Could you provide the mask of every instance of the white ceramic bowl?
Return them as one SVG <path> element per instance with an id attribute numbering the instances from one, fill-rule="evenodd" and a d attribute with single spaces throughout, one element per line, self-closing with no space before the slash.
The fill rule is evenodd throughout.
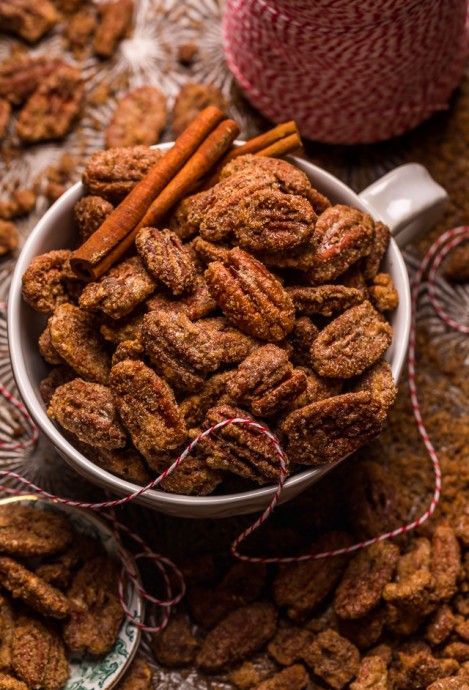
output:
<path id="1" fill-rule="evenodd" d="M 139 628 L 124 617 L 113 649 L 103 657 L 93 658 L 87 655 L 68 654 L 70 675 L 63 690 L 111 690 L 122 677 L 132 660 L 139 646 L 141 634 Z M 110 529 L 104 520 L 90 511 L 43 500 L 34 495 L 24 495 L 0 500 L 0 505 L 18 503 L 32 507 L 42 511 L 62 512 L 70 522 L 74 531 L 101 543 L 105 552 L 118 562 L 119 556 L 116 541 Z M 129 609 L 137 619 L 143 620 L 143 600 L 136 587 L 131 583 L 127 586 L 126 603 Z M 128 553 L 128 558 L 136 571 L 135 562 Z"/>
<path id="2" fill-rule="evenodd" d="M 93 483 L 111 490 L 118 495 L 127 495 L 137 488 L 134 484 L 119 478 L 95 465 L 69 443 L 57 427 L 48 417 L 39 390 L 40 381 L 47 375 L 48 369 L 38 351 L 37 340 L 46 323 L 46 317 L 35 312 L 21 298 L 21 279 L 33 258 L 50 250 L 75 246 L 76 234 L 72 213 L 74 205 L 84 195 L 84 186 L 78 182 L 66 192 L 46 213 L 31 233 L 20 254 L 12 280 L 8 304 L 8 339 L 14 375 L 22 398 L 31 416 L 67 463 Z M 396 239 L 392 239 L 384 261 L 383 270 L 389 272 L 399 293 L 400 303 L 390 320 L 394 330 L 393 342 L 386 355 L 397 381 L 404 362 L 408 344 L 411 314 L 409 281 L 405 265 L 399 248 L 415 235 L 433 224 L 440 216 L 447 197 L 445 190 L 436 184 L 421 165 L 412 163 L 396 168 L 358 195 L 332 175 L 301 158 L 289 156 L 288 160 L 296 165 L 307 174 L 313 185 L 333 202 L 357 207 L 389 225 Z M 222 517 L 259 511 L 265 508 L 273 497 L 275 486 L 265 486 L 240 493 L 201 497 L 182 496 L 155 490 L 149 491 L 137 499 L 142 504 L 168 514 L 194 518 Z M 326 465 L 300 471 L 288 478 L 282 491 L 280 502 L 289 500 L 317 481 L 335 465 Z M 165 150 L 172 144 L 165 144 L 160 146 Z"/>

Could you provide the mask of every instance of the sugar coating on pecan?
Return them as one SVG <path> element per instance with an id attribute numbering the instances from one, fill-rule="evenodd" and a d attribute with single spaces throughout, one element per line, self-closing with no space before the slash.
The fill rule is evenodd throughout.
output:
<path id="1" fill-rule="evenodd" d="M 4 99 L 0 98 L 0 141 L 4 137 L 7 131 L 8 125 L 10 119 L 11 111 L 11 107 L 9 103 Z"/>
<path id="2" fill-rule="evenodd" d="M 257 339 L 243 333 L 236 328 L 231 326 L 229 322 L 223 317 L 213 317 L 198 321 L 199 328 L 213 333 L 214 348 L 219 350 L 219 355 L 220 363 L 228 364 L 240 362 L 252 352 L 259 347 L 260 343 Z"/>
<path id="3" fill-rule="evenodd" d="M 329 376 L 347 379 L 360 374 L 374 364 L 384 353 L 391 343 L 393 330 L 390 324 L 374 308 L 369 301 L 365 301 L 360 304 L 347 310 L 324 328 L 315 339 L 311 347 L 311 359 L 313 368 L 322 376 Z"/>
<path id="4" fill-rule="evenodd" d="M 147 272 L 156 280 L 161 282 L 176 296 L 192 292 L 196 282 L 196 271 L 188 251 L 182 244 L 177 235 L 168 229 L 160 230 L 150 227 L 144 227 L 138 233 L 135 240 L 136 247 Z"/>
<path id="5" fill-rule="evenodd" d="M 294 370 L 286 351 L 272 344 L 267 344 L 257 349 L 242 362 L 228 383 L 227 392 L 231 399 L 240 404 L 247 404 L 254 415 L 269 416 L 284 408 L 306 388 L 306 376 L 303 371 Z"/>
<path id="6" fill-rule="evenodd" d="M 56 24 L 59 18 L 58 14 L 53 4 L 48 0 L 44 0 L 38 3 L 33 0 L 15 0 L 15 3 L 3 2 L 0 6 L 0 23 L 3 31 L 11 32 L 30 43 L 35 43 Z"/>
<path id="7" fill-rule="evenodd" d="M 188 456 L 174 471 L 160 482 L 159 486 L 166 492 L 185 495 L 196 495 L 203 496 L 211 494 L 222 481 L 222 477 L 221 473 L 207 466 L 205 460 L 201 458 Z"/>
<path id="8" fill-rule="evenodd" d="M 458 585 L 462 570 L 461 555 L 461 550 L 454 530 L 449 524 L 441 523 L 436 528 L 432 540 L 432 547 L 431 568 L 433 579 L 433 598 L 439 601 L 449 601 L 457 591 Z"/>
<path id="9" fill-rule="evenodd" d="M 443 643 L 449 636 L 455 627 L 456 627 L 456 632 L 461 636 L 456 623 L 456 615 L 448 604 L 441 604 L 432 615 L 426 627 L 424 635 L 425 639 L 433 646 L 437 646 Z M 466 621 L 463 625 L 467 625 Z M 463 638 L 466 639 L 467 635 Z"/>
<path id="10" fill-rule="evenodd" d="M 194 394 L 186 396 L 179 404 L 180 410 L 189 429 L 201 424 L 205 418 L 207 412 L 210 408 L 215 406 L 222 397 L 226 395 L 226 391 L 227 385 L 233 375 L 233 371 L 226 371 L 216 374 L 205 380 L 200 390 Z"/>
<path id="11" fill-rule="evenodd" d="M 32 608 L 46 616 L 59 619 L 67 617 L 69 611 L 69 604 L 65 595 L 59 590 L 43 580 L 17 561 L 5 556 L 0 556 L 0 584 L 2 588 L 10 592 L 14 598 L 18 598 Z"/>
<path id="12" fill-rule="evenodd" d="M 86 195 L 75 204 L 73 212 L 74 219 L 77 225 L 80 239 L 83 243 L 92 234 L 97 230 L 114 209 L 113 205 L 104 198 L 94 195 Z"/>
<path id="13" fill-rule="evenodd" d="M 148 662 L 142 654 L 138 653 L 133 660 L 125 674 L 125 675 L 118 685 L 119 690 L 151 690 L 153 686 L 152 683 L 153 671 Z"/>
<path id="14" fill-rule="evenodd" d="M 370 391 L 374 400 L 380 404 L 382 420 L 384 422 L 386 418 L 389 407 L 394 403 L 397 393 L 397 388 L 394 382 L 391 367 L 388 362 L 382 360 L 375 364 L 362 375 L 359 378 L 355 385 L 355 390 L 361 390 Z"/>
<path id="15" fill-rule="evenodd" d="M 14 223 L 0 220 L 0 256 L 3 256 L 17 249 L 19 242 L 18 232 Z"/>
<path id="16" fill-rule="evenodd" d="M 151 480 L 153 476 L 150 472 L 148 466 L 140 453 L 134 447 L 111 449 L 88 446 L 84 454 L 101 468 L 125 480 L 141 486 L 148 484 Z"/>
<path id="17" fill-rule="evenodd" d="M 120 342 L 113 353 L 111 362 L 112 366 L 126 359 L 137 360 L 143 359 L 144 353 L 144 347 L 139 337 L 131 340 L 127 340 Z"/>
<path id="18" fill-rule="evenodd" d="M 151 298 L 147 300 L 146 305 L 148 311 L 161 310 L 185 314 L 191 320 L 197 320 L 210 315 L 217 309 L 217 304 L 210 294 L 203 275 L 196 275 L 195 288 L 191 294 L 186 296 L 175 298 L 169 291 L 165 292 L 158 290 Z"/>
<path id="19" fill-rule="evenodd" d="M 122 621 L 124 613 L 118 594 L 118 577 L 119 571 L 116 563 L 108 556 L 99 555 L 86 561 L 74 577 L 71 585 L 67 592 L 67 597 L 70 603 L 70 616 L 63 624 L 63 635 L 65 643 L 72 652 L 87 652 L 94 655 L 102 655 L 111 650 L 115 643 Z"/>
<path id="20" fill-rule="evenodd" d="M 292 348 L 291 360 L 294 364 L 309 367 L 311 366 L 311 356 L 310 352 L 312 343 L 319 333 L 319 329 L 308 316 L 301 316 L 294 321 L 294 328 L 287 338 L 287 342 L 291 344 Z"/>
<path id="21" fill-rule="evenodd" d="M 196 664 L 202 671 L 213 672 L 219 671 L 229 664 L 242 660 L 259 649 L 271 639 L 275 633 L 277 622 L 277 613 L 274 606 L 269 602 L 257 602 L 240 608 L 232 612 L 213 629 L 206 637 L 196 658 Z"/>
<path id="22" fill-rule="evenodd" d="M 94 52 L 100 57 L 105 58 L 109 58 L 114 54 L 118 41 L 123 38 L 130 27 L 132 19 L 134 5 L 133 0 L 117 0 L 115 1 L 99 3 L 98 8 L 100 19 L 99 25 L 94 38 L 93 45 Z"/>
<path id="23" fill-rule="evenodd" d="M 263 484 L 276 481 L 279 474 L 279 462 L 271 441 L 265 436 L 249 426 L 237 424 L 231 424 L 218 430 L 213 434 L 200 440 L 199 449 L 205 457 L 208 466 L 214 469 L 226 470 L 247 479 Z M 241 409 L 225 404 L 220 404 L 207 411 L 204 427 L 208 428 L 228 419 L 237 418 L 252 420 L 251 415 Z"/>
<path id="24" fill-rule="evenodd" d="M 30 97 L 18 115 L 16 131 L 21 140 L 28 143 L 32 143 L 44 140 L 61 138 L 70 130 L 74 122 L 80 114 L 85 93 L 83 79 L 79 70 L 65 64 L 60 66 L 43 80 Z"/>
<path id="25" fill-rule="evenodd" d="M 118 419 L 111 392 L 109 388 L 100 384 L 88 382 L 78 378 L 57 388 L 52 397 L 48 410 L 49 417 L 56 420 L 61 426 L 74 434 L 82 441 L 98 447 L 110 449 L 124 447 L 126 443 L 126 432 Z"/>
<path id="26" fill-rule="evenodd" d="M 88 283 L 81 293 L 79 300 L 79 306 L 88 311 L 100 311 L 114 319 L 119 319 L 128 314 L 144 301 L 156 290 L 157 284 L 145 269 L 140 257 L 136 256 L 125 260 L 113 267 L 97 282 Z"/>
<path id="27" fill-rule="evenodd" d="M 389 687 L 388 680 L 388 673 L 386 664 L 381 657 L 372 655 L 362 658 L 356 679 L 350 685 L 350 690 L 385 690 Z"/>
<path id="28" fill-rule="evenodd" d="M 381 312 L 393 311 L 398 307 L 399 301 L 399 296 L 397 290 L 394 285 L 391 276 L 386 273 L 377 273 L 369 287 L 370 300 L 377 310 Z"/>
<path id="29" fill-rule="evenodd" d="M 177 234 L 181 241 L 187 241 L 194 237 L 198 232 L 200 220 L 196 212 L 199 206 L 205 206 L 206 195 L 205 191 L 194 195 L 187 196 L 175 205 L 170 214 L 168 223 L 171 230 Z"/>
<path id="30" fill-rule="evenodd" d="M 154 451 L 173 449 L 180 445 L 185 440 L 187 433 L 184 421 L 175 400 L 173 392 L 167 383 L 141 361 L 126 360 L 117 364 L 112 368 L 110 378 L 110 385 L 116 407 L 123 422 L 131 437 L 133 443 L 146 459 Z"/>
<path id="31" fill-rule="evenodd" d="M 302 690 L 309 685 L 309 675 L 304 666 L 300 664 L 296 664 L 284 669 L 265 680 L 256 686 L 256 690 Z"/>
<path id="32" fill-rule="evenodd" d="M 80 377 L 88 381 L 104 384 L 108 382 L 111 360 L 104 348 L 102 340 L 99 335 L 98 326 L 95 316 L 80 309 L 70 304 L 63 304 L 56 309 L 53 315 L 49 318 L 48 325 L 53 346 L 67 364 L 73 368 Z"/>
<path id="33" fill-rule="evenodd" d="M 303 465 L 317 465 L 337 461 L 351 453 L 378 435 L 382 428 L 381 406 L 373 398 L 369 392 L 362 391 L 353 393 L 346 393 L 318 401 L 290 413 L 280 427 L 286 436 L 286 449 L 291 460 Z"/>
<path id="34" fill-rule="evenodd" d="M 191 246 L 200 260 L 205 264 L 208 264 L 213 261 L 225 261 L 229 247 L 204 240 L 202 237 L 198 236 L 191 242 Z"/>
<path id="35" fill-rule="evenodd" d="M 68 285 L 68 281 L 71 276 L 71 271 L 69 260 L 72 252 L 68 250 L 54 250 L 34 258 L 22 277 L 22 295 L 25 301 L 38 311 L 48 315 L 52 314 L 58 305 L 71 301 Z"/>
<path id="36" fill-rule="evenodd" d="M 297 622 L 305 622 L 311 615 L 326 599 L 333 590 L 340 579 L 347 563 L 347 556 L 342 555 L 327 559 L 310 560 L 282 565 L 279 569 L 273 583 L 272 594 L 276 605 L 285 610 L 288 617 Z M 351 537 L 343 532 L 328 532 L 315 540 L 308 549 L 308 553 L 320 553 L 349 546 L 352 542 Z"/>
<path id="37" fill-rule="evenodd" d="M 158 633 L 152 635 L 151 644 L 152 651 L 158 663 L 171 667 L 187 666 L 193 663 L 199 646 L 191 631 L 190 623 L 186 616 L 181 613 L 172 616 L 165 629 Z"/>
<path id="38" fill-rule="evenodd" d="M 59 633 L 39 620 L 30 616 L 21 615 L 16 622 L 11 643 L 11 669 L 15 675 L 25 683 L 27 688 L 43 688 L 49 690 L 60 690 L 65 684 L 70 674 L 69 666 L 62 640 Z M 11 690 L 22 690 L 21 686 L 11 686 Z"/>
<path id="39" fill-rule="evenodd" d="M 361 303 L 364 299 L 363 294 L 357 289 L 340 285 L 323 285 L 315 287 L 287 287 L 286 291 L 292 299 L 298 314 L 312 315 L 319 314 L 323 316 L 330 316 L 338 312 L 342 312 Z"/>
<path id="40" fill-rule="evenodd" d="M 370 253 L 361 260 L 361 270 L 365 279 L 369 281 L 374 279 L 379 270 L 380 266 L 390 242 L 391 235 L 389 227 L 379 221 L 375 222 L 375 231 Z"/>
<path id="41" fill-rule="evenodd" d="M 47 325 L 40 335 L 38 341 L 38 345 L 39 351 L 44 360 L 48 363 L 52 365 L 59 365 L 64 364 L 64 361 L 52 344 L 50 333 L 48 326 Z"/>
<path id="42" fill-rule="evenodd" d="M 291 627 L 286 628 L 279 628 L 275 636 L 268 645 L 267 650 L 270 656 L 272 656 L 277 662 L 283 666 L 289 666 L 295 662 L 303 659 L 306 648 L 309 646 L 314 638 L 314 634 L 305 628 Z"/>
<path id="43" fill-rule="evenodd" d="M 264 265 L 242 250 L 235 248 L 230 251 L 224 262 L 214 262 L 209 265 L 205 273 L 205 277 L 210 294 L 215 299 L 227 318 L 243 332 L 270 342 L 279 342 L 293 329 L 295 312 L 293 303 L 278 279 L 266 269 Z"/>
<path id="44" fill-rule="evenodd" d="M 144 314 L 135 313 L 127 316 L 120 320 L 109 319 L 101 324 L 99 329 L 102 336 L 105 340 L 115 345 L 125 341 L 139 340 L 141 336 Z"/>
<path id="45" fill-rule="evenodd" d="M 348 565 L 343 577 L 335 592 L 334 603 L 334 610 L 341 619 L 355 619 L 364 617 L 375 607 L 379 604 L 384 587 L 392 578 L 396 567 L 399 555 L 399 549 L 396 545 L 389 542 L 380 542 L 357 554 Z"/>
<path id="46" fill-rule="evenodd" d="M 158 310 L 154 310 L 145 315 L 143 325 L 143 344 L 153 366 L 158 373 L 179 389 L 193 391 L 200 388 L 207 373 L 215 371 L 219 366 L 223 356 L 222 346 L 218 344 L 216 330 L 212 328 L 207 328 L 202 325 L 204 320 L 193 322 L 183 313 Z"/>
<path id="47" fill-rule="evenodd" d="M 172 129 L 175 135 L 179 136 L 204 108 L 211 106 L 215 106 L 224 111 L 226 110 L 227 104 L 221 91 L 216 87 L 212 85 L 193 82 L 186 82 L 182 87 L 175 100 L 172 113 Z"/>
<path id="48" fill-rule="evenodd" d="M 20 53 L 12 56 L 2 61 L 0 65 L 0 97 L 5 99 L 13 105 L 19 105 L 35 91 L 38 84 L 58 67 L 62 62 L 56 58 L 50 58 L 46 56 L 42 56 L 33 58 L 26 54 Z"/>
<path id="49" fill-rule="evenodd" d="M 89 159 L 82 175 L 82 181 L 91 194 L 99 196 L 114 204 L 119 203 L 133 188 L 158 162 L 165 155 L 160 149 L 153 149 L 146 146 L 136 146 L 134 147 L 123 147 L 110 149 L 106 151 L 96 151 Z"/>
<path id="50" fill-rule="evenodd" d="M 341 205 L 337 205 L 327 209 L 318 217 L 313 234 L 313 242 L 316 250 L 314 262 L 306 275 L 311 285 L 318 285 L 332 281 L 340 275 L 358 260 L 370 253 L 375 233 L 373 220 L 369 215 L 352 207 Z"/>
<path id="51" fill-rule="evenodd" d="M 105 142 L 106 148 L 123 147 L 141 145 L 149 146 L 157 143 L 166 124 L 167 112 L 166 97 L 161 90 L 154 86 L 142 86 L 131 91 L 119 101 L 108 126 L 105 131 Z"/>
<path id="52" fill-rule="evenodd" d="M 63 516 L 57 513 L 44 513 L 28 506 L 11 504 L 0 506 L 0 552 L 23 557 L 48 555 L 64 549 L 71 539 L 72 535 L 69 524 Z"/>
<path id="53" fill-rule="evenodd" d="M 455 659 L 445 658 L 438 658 L 433 655 L 430 649 L 425 643 L 416 641 L 405 644 L 398 650 L 396 655 L 395 672 L 393 676 L 394 689 L 399 690 L 406 690 L 416 684 L 414 679 L 417 679 L 418 686 L 425 688 L 431 687 L 432 683 L 441 678 L 455 674 L 459 668 L 459 664 Z"/>
<path id="54" fill-rule="evenodd" d="M 41 397 L 47 407 L 48 406 L 56 389 L 61 385 L 76 378 L 77 374 L 69 365 L 61 365 L 60 366 L 54 367 L 45 378 L 41 380 L 39 387 Z"/>
<path id="55" fill-rule="evenodd" d="M 346 687 L 348 683 L 355 678 L 358 672 L 360 663 L 360 655 L 358 649 L 350 642 L 331 628 L 318 634 L 308 649 L 305 658 L 306 663 L 313 669 L 314 673 L 322 679 L 335 690 L 340 690 Z"/>

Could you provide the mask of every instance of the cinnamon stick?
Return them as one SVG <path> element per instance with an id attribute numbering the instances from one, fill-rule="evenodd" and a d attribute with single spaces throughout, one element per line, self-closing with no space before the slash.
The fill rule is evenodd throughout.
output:
<path id="1" fill-rule="evenodd" d="M 209 106 L 196 118 L 178 138 L 174 145 L 154 167 L 134 188 L 88 240 L 75 251 L 71 260 L 72 269 L 78 277 L 87 280 L 95 279 L 104 272 L 97 268 L 105 258 L 135 227 L 142 218 L 155 198 L 177 174 L 207 137 L 225 117 L 224 113 L 216 107 Z"/>
<path id="2" fill-rule="evenodd" d="M 277 157 L 291 153 L 298 149 L 302 148 L 302 141 L 298 134 L 295 133 L 278 141 L 273 143 L 265 148 L 256 153 L 256 155 L 275 157 Z"/>
<path id="3" fill-rule="evenodd" d="M 202 177 L 208 173 L 230 147 L 239 132 L 239 126 L 232 120 L 224 120 L 209 134 L 179 171 L 161 191 L 129 231 L 124 234 L 120 233 L 116 241 L 111 244 L 105 234 L 106 246 L 106 252 L 102 252 L 98 261 L 90 258 L 90 253 L 86 249 L 85 244 L 76 251 L 71 261 L 72 268 L 79 277 L 95 280 L 100 277 L 132 247 L 136 235 L 140 228 L 153 225 L 163 218 L 173 205 L 184 197 Z M 101 231 L 105 222 L 92 237 Z M 125 199 L 120 206 L 125 205 Z"/>

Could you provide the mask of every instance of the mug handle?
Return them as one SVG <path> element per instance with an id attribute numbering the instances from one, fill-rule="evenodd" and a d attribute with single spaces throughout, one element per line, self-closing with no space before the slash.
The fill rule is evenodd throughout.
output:
<path id="1" fill-rule="evenodd" d="M 422 233 L 436 224 L 442 214 L 448 198 L 447 192 L 437 183 L 433 179 L 425 167 L 417 163 L 408 163 L 396 168 L 369 186 L 358 195 L 382 222 L 389 226 L 398 246 L 402 248 Z"/>

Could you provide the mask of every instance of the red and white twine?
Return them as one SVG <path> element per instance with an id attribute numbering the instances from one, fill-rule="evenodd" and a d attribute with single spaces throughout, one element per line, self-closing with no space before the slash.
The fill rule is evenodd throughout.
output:
<path id="1" fill-rule="evenodd" d="M 65 505 L 96 510 L 110 509 L 107 517 L 113 525 L 118 550 L 123 565 L 122 576 L 119 587 L 119 595 L 127 617 L 141 629 L 151 632 L 160 631 L 168 622 L 172 607 L 181 600 L 185 592 L 184 577 L 176 565 L 169 559 L 152 551 L 141 538 L 116 518 L 114 508 L 128 503 L 155 487 L 178 467 L 202 439 L 229 425 L 245 425 L 268 437 L 272 443 L 279 465 L 278 483 L 272 500 L 262 514 L 234 540 L 231 546 L 231 553 L 240 560 L 258 563 L 290 563 L 337 556 L 357 551 L 376 543 L 396 537 L 420 526 L 433 514 L 440 498 L 441 488 L 441 472 L 439 460 L 423 421 L 417 394 L 415 371 L 417 303 L 422 289 L 426 286 L 432 304 L 440 318 L 449 326 L 465 334 L 469 333 L 469 326 L 455 321 L 444 311 L 435 294 L 435 279 L 438 268 L 448 252 L 462 242 L 469 239 L 469 226 L 461 226 L 448 231 L 441 235 L 426 254 L 412 282 L 411 300 L 412 306 L 412 317 L 408 355 L 408 376 L 412 408 L 419 431 L 431 460 L 435 479 L 433 495 L 428 508 L 419 518 L 391 531 L 346 547 L 314 554 L 286 557 L 259 557 L 242 554 L 237 547 L 267 520 L 278 503 L 287 475 L 285 456 L 279 442 L 271 432 L 260 424 L 249 419 L 235 418 L 225 420 L 211 427 L 196 437 L 166 471 L 145 486 L 126 496 L 97 503 L 76 501 L 51 494 L 15 472 L 0 470 L 0 476 L 20 482 L 28 492 L 32 491 L 43 497 Z M 164 581 L 166 599 L 156 598 L 142 587 L 138 573 L 129 561 L 121 542 L 121 533 L 126 535 L 138 544 L 140 550 L 134 560 L 148 559 L 154 564 Z M 162 620 L 156 625 L 147 625 L 135 618 L 126 603 L 124 589 L 124 574 L 134 585 L 144 599 L 162 610 Z M 31 428 L 31 437 L 26 441 L 15 443 L 0 442 L 0 448 L 11 449 L 33 445 L 38 437 L 37 427 L 22 404 L 0 384 L 0 394 L 18 409 Z M 0 490 L 6 493 L 19 495 L 25 491 L 0 484 Z M 177 594 L 172 593 L 175 585 L 177 589 Z"/>

